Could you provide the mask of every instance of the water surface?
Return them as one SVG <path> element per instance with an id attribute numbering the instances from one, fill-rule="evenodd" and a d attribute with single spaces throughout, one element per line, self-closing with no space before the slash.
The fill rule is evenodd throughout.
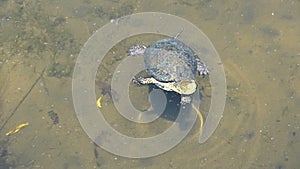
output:
<path id="1" fill-rule="evenodd" d="M 191 169 L 206 168 L 298 168 L 300 164 L 298 158 L 300 151 L 300 117 L 299 112 L 300 92 L 300 29 L 300 2 L 295 0 L 279 1 L 227 1 L 224 5 L 222 1 L 197 0 L 149 1 L 110 1 L 106 0 L 62 1 L 25 1 L 1 0 L 0 5 L 0 108 L 0 168 L 99 168 L 103 169 L 120 168 L 187 168 Z M 227 82 L 227 102 L 221 123 L 210 139 L 203 144 L 198 144 L 199 121 L 194 127 L 189 135 L 180 144 L 170 151 L 157 157 L 142 159 L 129 159 L 113 155 L 94 145 L 82 129 L 76 117 L 73 106 L 71 89 L 72 71 L 81 48 L 93 32 L 111 20 L 129 14 L 148 11 L 166 12 L 185 18 L 201 29 L 210 39 L 221 57 L 225 70 Z M 121 42 L 109 52 L 99 69 L 96 82 L 96 93 L 103 96 L 103 109 L 105 118 L 118 130 L 131 136 L 141 137 L 154 135 L 163 131 L 173 123 L 169 118 L 160 118 L 151 125 L 140 125 L 126 122 L 117 112 L 111 103 L 110 84 L 111 73 L 126 55 L 127 47 L 137 43 L 149 44 L 162 37 L 145 35 L 132 38 Z M 148 87 L 132 87 L 130 95 L 135 106 L 142 110 L 150 106 L 147 99 Z M 204 89 L 200 110 L 206 118 L 210 104 L 210 90 L 209 79 L 199 79 L 199 83 Z M 25 122 L 29 122 L 29 126 L 10 136 L 5 136 L 6 132 Z"/>

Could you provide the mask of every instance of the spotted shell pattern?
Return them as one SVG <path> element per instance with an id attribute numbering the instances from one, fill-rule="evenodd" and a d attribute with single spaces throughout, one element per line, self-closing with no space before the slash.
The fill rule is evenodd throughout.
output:
<path id="1" fill-rule="evenodd" d="M 167 39 L 159 40 L 146 48 L 144 55 L 145 59 L 145 63 L 147 70 L 151 76 L 160 81 L 166 82 L 173 81 L 178 82 L 184 80 L 195 80 L 195 75 L 197 71 L 197 62 L 193 52 L 191 48 L 190 48 L 182 42 L 175 38 L 169 38 Z"/>

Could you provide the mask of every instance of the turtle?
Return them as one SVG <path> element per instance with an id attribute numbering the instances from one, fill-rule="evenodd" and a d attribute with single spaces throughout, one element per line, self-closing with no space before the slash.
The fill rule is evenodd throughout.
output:
<path id="1" fill-rule="evenodd" d="M 181 104 L 191 103 L 191 95 L 196 91 L 197 85 L 195 81 L 196 74 L 197 72 L 203 77 L 209 74 L 209 70 L 207 65 L 198 58 L 193 50 L 177 38 L 180 33 L 173 37 L 169 37 L 155 42 L 148 46 L 140 45 L 131 46 L 128 52 L 130 56 L 143 55 L 146 70 L 151 77 L 134 77 L 133 82 L 140 85 L 153 84 L 162 89 L 166 91 L 172 91 L 181 94 Z"/>

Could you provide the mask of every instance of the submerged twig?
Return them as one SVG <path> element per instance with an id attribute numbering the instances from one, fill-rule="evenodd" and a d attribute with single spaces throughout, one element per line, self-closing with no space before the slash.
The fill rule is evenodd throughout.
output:
<path id="1" fill-rule="evenodd" d="M 9 116 L 4 122 L 0 128 L 0 133 L 4 127 L 8 122 L 14 115 L 18 109 L 22 104 L 31 92 L 38 82 L 42 77 L 46 68 L 44 68 L 39 77 L 38 77 L 30 88 L 27 92 L 19 102 L 12 112 Z"/>

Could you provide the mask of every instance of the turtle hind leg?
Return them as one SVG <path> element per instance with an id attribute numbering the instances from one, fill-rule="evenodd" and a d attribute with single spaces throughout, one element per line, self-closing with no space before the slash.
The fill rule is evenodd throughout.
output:
<path id="1" fill-rule="evenodd" d="M 196 57 L 197 65 L 197 70 L 202 77 L 204 77 L 209 74 L 209 70 L 207 65 L 199 59 L 197 58 Z"/>
<path id="2" fill-rule="evenodd" d="M 182 95 L 181 98 L 181 102 L 179 102 L 183 105 L 192 103 L 191 102 L 191 97 L 190 96 L 186 96 Z"/>

